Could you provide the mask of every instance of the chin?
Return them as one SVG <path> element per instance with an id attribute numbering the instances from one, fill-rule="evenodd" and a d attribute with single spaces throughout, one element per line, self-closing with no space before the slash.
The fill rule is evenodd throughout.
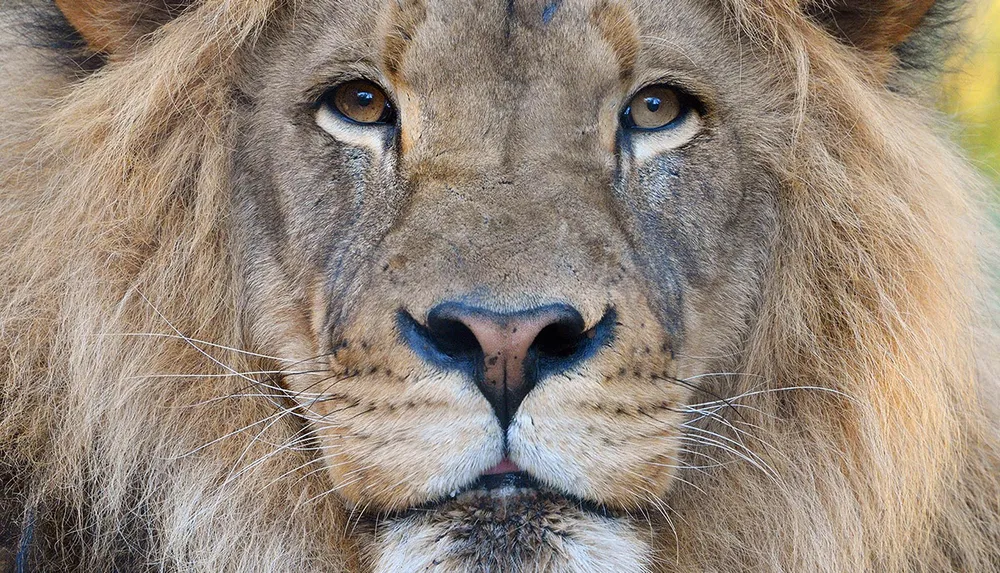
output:
<path id="1" fill-rule="evenodd" d="M 592 572 L 649 571 L 650 540 L 642 536 L 643 528 L 629 515 L 613 514 L 607 508 L 581 500 L 542 485 L 528 473 L 521 471 L 505 460 L 497 467 L 516 471 L 488 472 L 466 487 L 425 505 L 374 520 L 368 524 L 375 538 L 374 571 L 381 573 L 412 571 L 469 572 Z"/>

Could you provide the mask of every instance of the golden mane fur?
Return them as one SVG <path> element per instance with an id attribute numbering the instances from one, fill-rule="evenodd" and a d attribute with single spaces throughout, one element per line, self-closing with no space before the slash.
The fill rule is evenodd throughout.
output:
<path id="1" fill-rule="evenodd" d="M 299 428 L 268 401 L 268 373 L 289 367 L 278 358 L 251 353 L 259 341 L 242 328 L 239 257 L 227 250 L 228 178 L 233 84 L 242 51 L 250 49 L 275 7 L 271 0 L 206 0 L 156 32 L 136 53 L 73 83 L 38 74 L 26 85 L 0 85 L 5 102 L 0 159 L 0 465 L 22 505 L 59 513 L 93 548 L 92 563 L 121 562 L 119 531 L 135 532 L 135 553 L 163 568 L 206 571 L 349 570 L 363 569 L 365 539 L 353 533 L 349 512 L 321 494 L 327 486 L 308 464 L 310 453 L 274 445 L 293 443 Z M 724 0 L 733 17 L 778 64 L 766 71 L 788 131 L 759 138 L 773 144 L 758 150 L 760 161 L 782 175 L 780 230 L 764 300 L 733 395 L 756 449 L 774 472 L 737 467 L 678 485 L 673 531 L 658 539 L 665 569 L 735 571 L 1000 571 L 1000 443 L 990 407 L 998 398 L 991 358 L 988 291 L 981 254 L 990 249 L 981 218 L 981 182 L 916 97 L 882 88 L 886 65 L 841 46 L 789 1 Z M 25 53 L 24 66 L 42 67 L 37 55 Z M 65 566 L 86 567 L 65 549 Z"/>

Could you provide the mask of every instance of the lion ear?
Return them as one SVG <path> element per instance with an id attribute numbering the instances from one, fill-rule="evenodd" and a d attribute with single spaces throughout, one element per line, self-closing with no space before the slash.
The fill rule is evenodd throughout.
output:
<path id="1" fill-rule="evenodd" d="M 192 0 L 55 0 L 58 7 L 69 22 L 82 36 L 91 50 L 111 55 L 129 51 L 134 48 L 141 38 L 177 16 L 190 4 Z"/>
<path id="2" fill-rule="evenodd" d="M 903 43 L 921 24 L 929 11 L 935 4 L 937 0 L 805 0 L 806 11 L 825 26 L 832 34 L 844 42 L 864 50 L 875 51 L 888 51 Z"/>

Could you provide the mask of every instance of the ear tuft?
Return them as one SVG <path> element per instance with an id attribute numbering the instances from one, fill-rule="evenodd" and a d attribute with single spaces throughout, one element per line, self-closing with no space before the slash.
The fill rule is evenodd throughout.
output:
<path id="1" fill-rule="evenodd" d="M 177 16 L 190 4 L 192 0 L 55 0 L 57 6 L 69 22 L 81 35 L 87 43 L 88 47 L 95 52 L 112 55 L 126 52 L 134 48 L 141 38 Z"/>
<path id="2" fill-rule="evenodd" d="M 806 0 L 805 5 L 806 12 L 812 17 L 823 24 L 832 34 L 844 42 L 861 49 L 876 52 L 883 52 L 891 50 L 903 43 L 921 24 L 927 14 L 935 4 L 937 0 Z"/>

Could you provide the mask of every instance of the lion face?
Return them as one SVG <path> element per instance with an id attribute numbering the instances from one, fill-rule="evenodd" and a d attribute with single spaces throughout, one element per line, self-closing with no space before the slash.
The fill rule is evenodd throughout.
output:
<path id="1" fill-rule="evenodd" d="M 48 570 L 569 572 L 758 571 L 987 571 L 998 564 L 995 312 L 977 254 L 980 179 L 940 135 L 923 99 L 959 2 L 886 0 L 27 0 L 0 5 L 6 69 L 0 118 L 0 448 L 0 561 L 12 554 L 15 568 Z"/>
<path id="2" fill-rule="evenodd" d="M 662 498 L 684 460 L 685 422 L 691 419 L 694 379 L 725 370 L 738 352 L 760 290 L 774 210 L 770 179 L 744 156 L 757 131 L 732 119 L 730 109 L 755 110 L 768 101 L 740 72 L 738 54 L 729 53 L 721 9 L 697 3 L 409 1 L 303 4 L 260 43 L 243 91 L 241 146 L 236 158 L 237 200 L 250 303 L 248 320 L 263 347 L 296 363 L 282 381 L 322 448 L 322 462 L 335 492 L 359 510 L 399 516 L 416 507 L 441 511 L 469 492 L 475 504 L 544 492 L 550 506 L 579 501 L 613 522 Z"/>

